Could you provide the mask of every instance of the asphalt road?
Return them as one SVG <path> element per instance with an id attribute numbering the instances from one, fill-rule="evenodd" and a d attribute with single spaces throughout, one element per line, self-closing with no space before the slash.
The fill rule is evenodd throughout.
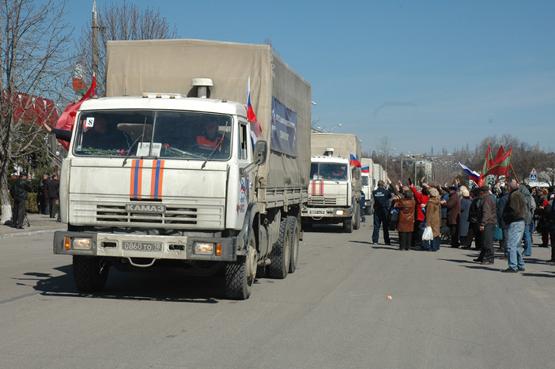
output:
<path id="1" fill-rule="evenodd" d="M 221 298 L 221 284 L 217 278 L 192 278 L 179 271 L 130 273 L 114 272 L 110 275 L 106 293 L 101 296 L 79 295 L 73 286 L 70 257 L 51 255 L 51 235 L 44 234 L 0 240 L 0 368 L 104 368 L 375 368 L 386 369 L 401 368 L 482 369 L 489 368 L 542 369 L 555 368 L 555 266 L 547 264 L 548 250 L 536 248 L 525 273 L 509 275 L 498 272 L 506 263 L 499 259 L 493 267 L 472 264 L 473 251 L 443 248 L 437 253 L 399 251 L 392 247 L 369 245 L 369 229 L 365 228 L 350 235 L 328 229 L 305 234 L 299 270 L 284 280 L 261 279 L 255 286 L 250 300 L 244 302 L 228 301 Z"/>

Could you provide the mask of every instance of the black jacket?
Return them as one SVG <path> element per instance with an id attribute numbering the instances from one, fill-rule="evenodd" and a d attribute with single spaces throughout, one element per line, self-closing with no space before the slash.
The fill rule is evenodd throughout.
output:
<path id="1" fill-rule="evenodd" d="M 390 205 L 392 196 L 390 192 L 386 189 L 379 187 L 377 189 L 373 191 L 374 205 L 374 209 L 381 212 L 382 211 L 386 213 L 390 211 Z"/>
<path id="2" fill-rule="evenodd" d="M 27 198 L 28 192 L 32 191 L 31 190 L 31 187 L 28 181 L 27 181 L 20 178 L 15 181 L 15 182 L 12 187 L 12 190 L 11 190 L 14 201 L 25 201 Z"/>
<path id="3" fill-rule="evenodd" d="M 52 199 L 56 199 L 59 198 L 59 181 L 57 180 L 48 180 L 46 184 L 46 187 L 48 198 Z"/>
<path id="4" fill-rule="evenodd" d="M 468 218 L 469 223 L 479 224 L 477 223 L 479 223 L 482 216 L 481 201 L 480 197 L 476 197 L 474 198 L 473 198 L 470 206 Z"/>

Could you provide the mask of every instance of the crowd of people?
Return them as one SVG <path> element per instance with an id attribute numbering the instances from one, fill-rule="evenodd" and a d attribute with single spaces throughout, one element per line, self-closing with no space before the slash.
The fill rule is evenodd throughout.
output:
<path id="1" fill-rule="evenodd" d="M 442 242 L 446 242 L 452 247 L 469 249 L 473 247 L 480 252 L 473 261 L 483 264 L 495 264 L 494 242 L 498 241 L 500 250 L 509 263 L 503 272 L 514 273 L 525 270 L 524 258 L 532 255 L 532 236 L 536 231 L 541 234 L 541 247 L 548 247 L 551 241 L 551 262 L 555 262 L 555 188 L 532 188 L 513 179 L 504 184 L 498 183 L 491 187 L 486 185 L 470 189 L 456 180 L 449 186 L 439 186 L 422 181 L 418 187 L 409 178 L 406 184 L 400 181 L 395 185 L 379 181 L 377 189 L 373 191 L 374 203 L 374 227 L 372 235 L 372 244 L 378 243 L 380 227 L 383 231 L 383 238 L 386 245 L 391 245 L 389 230 L 398 230 L 400 250 L 416 249 L 435 252 L 439 250 Z"/>

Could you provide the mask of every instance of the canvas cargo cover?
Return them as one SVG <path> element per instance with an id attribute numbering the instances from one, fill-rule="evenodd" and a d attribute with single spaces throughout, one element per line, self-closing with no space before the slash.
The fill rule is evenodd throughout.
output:
<path id="1" fill-rule="evenodd" d="M 344 158 L 349 159 L 351 154 L 356 155 L 360 160 L 361 156 L 360 144 L 356 135 L 352 134 L 336 133 L 312 133 L 311 152 L 312 156 L 322 156 L 327 148 L 334 148 L 334 156 L 338 156 Z"/>
<path id="2" fill-rule="evenodd" d="M 266 163 L 259 171 L 262 187 L 269 188 L 297 187 L 307 188 L 310 167 L 311 91 L 310 85 L 287 67 L 273 52 L 270 46 L 195 40 L 143 40 L 139 41 L 109 41 L 107 47 L 107 96 L 139 96 L 146 92 L 178 93 L 192 97 L 192 78 L 212 78 L 214 85 L 209 98 L 222 99 L 246 104 L 247 86 L 250 77 L 252 105 L 263 130 L 263 139 L 267 140 L 271 152 Z M 272 117 L 272 108 L 275 113 Z"/>
<path id="3" fill-rule="evenodd" d="M 381 176 L 382 168 L 380 164 L 373 163 L 375 164 L 373 164 L 372 177 L 375 182 L 376 182 L 382 179 Z"/>

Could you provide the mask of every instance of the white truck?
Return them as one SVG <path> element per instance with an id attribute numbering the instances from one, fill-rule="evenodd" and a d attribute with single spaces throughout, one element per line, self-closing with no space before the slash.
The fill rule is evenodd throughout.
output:
<path id="1" fill-rule="evenodd" d="M 365 212 L 367 215 L 371 215 L 373 211 L 373 198 L 372 193 L 375 187 L 374 180 L 372 175 L 373 171 L 373 160 L 370 158 L 364 158 L 364 156 L 361 160 L 361 189 L 365 196 Z"/>
<path id="2" fill-rule="evenodd" d="M 107 47 L 107 97 L 89 100 L 83 103 L 76 117 L 68 156 L 63 163 L 60 190 L 61 215 L 68 231 L 55 232 L 53 253 L 73 256 L 74 279 L 79 290 L 85 292 L 99 292 L 105 285 L 110 267 L 123 265 L 133 268 L 176 266 L 215 272 L 224 268 L 226 297 L 233 299 L 249 298 L 255 278 L 263 273 L 272 278 L 284 278 L 297 268 L 301 235 L 300 212 L 307 199 L 308 177 L 310 166 L 311 87 L 276 56 L 269 45 L 250 45 L 196 40 L 110 41 Z M 259 126 L 247 120 L 247 84 Z"/>
<path id="3" fill-rule="evenodd" d="M 311 149 L 312 153 L 310 176 L 310 182 L 308 188 L 308 204 L 302 208 L 302 220 L 305 227 L 314 224 L 335 224 L 342 223 L 344 231 L 348 233 L 360 227 L 360 211 L 361 183 L 360 166 L 352 165 L 354 161 L 360 160 L 360 143 L 357 137 L 352 134 L 322 133 L 312 133 Z"/>

